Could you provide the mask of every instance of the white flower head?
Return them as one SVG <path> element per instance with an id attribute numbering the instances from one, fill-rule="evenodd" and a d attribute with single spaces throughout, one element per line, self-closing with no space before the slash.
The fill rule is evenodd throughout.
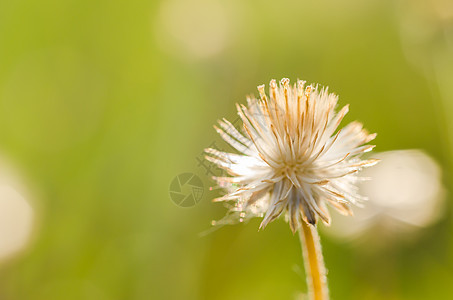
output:
<path id="1" fill-rule="evenodd" d="M 325 204 L 329 204 L 342 213 L 348 215 L 352 214 L 350 204 L 359 204 L 364 199 L 357 194 L 356 182 L 360 179 L 356 173 L 364 167 L 374 165 L 378 160 L 362 160 L 358 157 L 363 153 L 371 150 L 374 145 L 364 145 L 375 138 L 376 134 L 370 134 L 356 121 L 339 130 L 337 128 L 348 110 L 348 106 L 343 107 L 338 113 L 334 112 L 339 98 L 334 94 L 328 93 L 328 89 L 312 85 L 305 87 L 305 81 L 299 81 L 291 87 L 289 79 L 283 78 L 279 86 L 275 80 L 270 81 L 270 96 L 266 95 L 264 85 L 258 86 L 260 100 L 250 96 L 247 100 L 249 106 L 237 105 L 238 112 L 243 124 L 243 131 L 238 130 L 225 119 L 219 121 L 220 128 L 215 127 L 220 136 L 240 153 L 228 153 L 209 148 L 205 150 L 207 154 L 206 158 L 228 172 L 229 177 L 213 177 L 228 194 L 214 201 L 232 201 L 229 214 L 223 222 L 230 223 L 233 216 L 238 216 L 240 221 L 254 217 L 264 217 L 260 229 L 283 214 L 286 214 L 292 231 L 296 232 L 303 221 L 314 225 L 319 217 L 326 224 L 330 224 L 330 216 Z"/>

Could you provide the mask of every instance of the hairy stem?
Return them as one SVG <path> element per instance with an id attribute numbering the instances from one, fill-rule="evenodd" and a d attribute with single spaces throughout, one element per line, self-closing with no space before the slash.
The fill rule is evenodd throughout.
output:
<path id="1" fill-rule="evenodd" d="M 307 283 L 309 294 L 311 300 L 325 300 L 329 299 L 326 274 L 326 270 L 323 259 L 319 235 L 315 226 L 302 222 L 303 223 L 299 232 L 303 255 L 305 271 L 307 278 Z"/>

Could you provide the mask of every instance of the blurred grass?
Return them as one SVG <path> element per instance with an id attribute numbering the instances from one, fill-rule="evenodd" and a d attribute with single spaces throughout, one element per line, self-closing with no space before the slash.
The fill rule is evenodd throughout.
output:
<path id="1" fill-rule="evenodd" d="M 209 202 L 217 193 L 208 190 L 198 206 L 188 209 L 179 208 L 170 201 L 167 189 L 172 178 L 181 172 L 194 172 L 202 178 L 206 187 L 212 184 L 195 159 L 213 140 L 222 145 L 211 126 L 221 117 L 235 119 L 234 102 L 245 102 L 245 94 L 256 93 L 256 86 L 273 78 L 298 78 L 327 85 L 340 96 L 340 104 L 352 104 L 347 121 L 358 119 L 372 132 L 378 132 L 378 151 L 421 147 L 439 161 L 444 170 L 449 188 L 451 154 L 448 148 L 442 107 L 428 80 L 409 63 L 402 49 L 398 25 L 399 15 L 392 1 L 322 1 L 318 3 L 218 1 L 225 8 L 227 32 L 222 50 L 210 56 L 198 56 L 167 32 L 162 20 L 163 1 L 0 1 L 0 150 L 22 171 L 33 192 L 31 201 L 37 212 L 36 230 L 30 246 L 20 255 L 0 264 L 0 299 L 291 299 L 305 288 L 299 244 L 282 220 L 257 234 L 258 221 L 223 228 L 202 238 L 197 235 L 210 227 L 210 220 L 221 218 L 225 211 L 221 205 Z M 394 245 L 389 252 L 368 256 L 352 245 L 323 238 L 332 298 L 338 299 L 447 299 L 453 297 L 450 283 L 453 278 L 451 212 L 449 204 L 443 222 L 422 231 L 414 243 Z M 204 6 L 196 0 L 193 11 L 187 11 L 189 26 L 195 10 Z"/>

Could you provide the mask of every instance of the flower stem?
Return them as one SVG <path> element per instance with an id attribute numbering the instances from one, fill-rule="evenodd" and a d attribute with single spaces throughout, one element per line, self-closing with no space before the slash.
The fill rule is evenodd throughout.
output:
<path id="1" fill-rule="evenodd" d="M 325 300 L 329 299 L 326 274 L 326 270 L 323 259 L 319 235 L 315 226 L 302 222 L 303 223 L 299 232 L 303 255 L 305 271 L 307 278 L 307 283 L 309 294 L 311 300 Z"/>

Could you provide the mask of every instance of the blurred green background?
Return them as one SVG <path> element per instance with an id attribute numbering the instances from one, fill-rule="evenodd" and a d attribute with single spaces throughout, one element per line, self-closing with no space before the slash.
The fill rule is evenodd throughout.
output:
<path id="1" fill-rule="evenodd" d="M 0 153 L 21 175 L 24 195 L 34 210 L 32 233 L 26 247 L 0 261 L 0 299 L 294 299 L 306 290 L 299 242 L 282 219 L 258 233 L 259 220 L 222 228 L 203 236 L 199 236 L 226 213 L 225 207 L 211 202 L 220 192 L 207 190 L 213 184 L 199 160 L 202 150 L 215 141 L 220 148 L 227 148 L 211 127 L 220 118 L 235 119 L 234 102 L 245 102 L 245 95 L 256 92 L 257 85 L 285 77 L 328 85 L 340 98 L 340 104 L 351 104 L 347 121 L 358 119 L 372 132 L 378 132 L 376 151 L 416 148 L 424 150 L 440 164 L 447 193 L 451 186 L 453 108 L 453 3 L 447 0 L 419 1 L 285 1 L 194 0 L 142 1 L 0 1 Z M 364 245 L 322 236 L 332 299 L 453 299 L 453 232 L 450 199 L 449 195 L 440 222 L 418 231 L 417 238 L 406 241 L 403 236 L 380 251 L 368 251 Z M 195 172 L 202 180 L 206 189 L 201 202 L 192 208 L 180 208 L 170 200 L 168 189 L 172 178 L 183 172 Z"/>

